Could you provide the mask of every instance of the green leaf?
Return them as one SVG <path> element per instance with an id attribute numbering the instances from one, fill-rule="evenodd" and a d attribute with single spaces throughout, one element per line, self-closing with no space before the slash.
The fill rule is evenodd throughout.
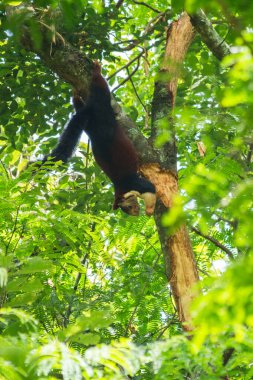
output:
<path id="1" fill-rule="evenodd" d="M 100 336 L 99 334 L 91 333 L 82 333 L 74 335 L 69 339 L 70 342 L 77 343 L 87 346 L 95 345 L 99 343 L 100 341 Z"/>
<path id="2" fill-rule="evenodd" d="M 29 293 L 19 294 L 6 303 L 6 306 L 13 307 L 25 307 L 26 305 L 30 305 L 36 300 L 38 296 L 37 293 L 31 292 Z"/>
<path id="3" fill-rule="evenodd" d="M 23 3 L 21 2 L 23 1 L 8 0 L 4 0 L 5 3 L 11 6 L 18 6 Z"/>
<path id="4" fill-rule="evenodd" d="M 38 272 L 49 272 L 53 270 L 53 266 L 51 262 L 42 258 L 38 257 L 32 257 L 34 258 L 29 258 L 25 264 L 23 265 L 19 271 L 19 274 L 30 274 Z"/>

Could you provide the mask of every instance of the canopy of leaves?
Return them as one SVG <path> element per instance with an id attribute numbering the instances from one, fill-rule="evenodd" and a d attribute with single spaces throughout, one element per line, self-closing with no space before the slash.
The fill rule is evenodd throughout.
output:
<path id="1" fill-rule="evenodd" d="M 226 375 L 231 379 L 252 379 L 253 275 L 252 155 L 253 83 L 253 3 L 246 1 L 214 0 L 140 1 L 84 0 L 18 1 L 4 0 L 0 6 L 0 97 L 0 211 L 0 378 L 9 380 L 44 379 L 218 379 Z M 192 244 L 201 278 L 204 295 L 197 299 L 193 308 L 195 329 L 191 342 L 185 337 L 179 324 L 167 282 L 159 240 L 153 219 L 143 215 L 138 218 L 126 216 L 119 212 L 112 212 L 113 188 L 94 162 L 87 139 L 83 138 L 79 149 L 67 167 L 55 167 L 52 172 L 46 168 L 34 174 L 32 166 L 25 170 L 28 161 L 40 158 L 54 146 L 61 130 L 72 112 L 70 87 L 59 78 L 35 55 L 24 50 L 20 43 L 20 24 L 29 27 L 37 44 L 42 43 L 38 25 L 31 16 L 29 6 L 33 8 L 38 21 L 46 26 L 54 44 L 56 33 L 93 59 L 100 59 L 111 88 L 124 109 L 146 136 L 150 136 L 152 98 L 155 80 L 165 48 L 165 29 L 183 10 L 194 12 L 202 7 L 218 33 L 231 47 L 232 54 L 219 63 L 197 34 L 181 70 L 174 119 L 178 149 L 178 165 L 181 191 L 169 213 L 163 216 L 164 226 L 170 230 L 185 220 L 192 230 Z M 167 123 L 162 122 L 156 146 L 163 145 L 171 136 Z M 22 4 L 25 11 L 11 19 L 7 18 L 8 8 Z M 224 352 L 233 353 L 224 367 Z M 201 147 L 206 151 L 203 157 Z"/>

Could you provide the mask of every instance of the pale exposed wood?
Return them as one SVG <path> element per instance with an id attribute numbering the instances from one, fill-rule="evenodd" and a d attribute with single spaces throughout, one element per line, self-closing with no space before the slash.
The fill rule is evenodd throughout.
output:
<path id="1" fill-rule="evenodd" d="M 183 225 L 171 236 L 164 235 L 164 237 L 160 227 L 160 238 L 165 256 L 166 270 L 167 277 L 170 282 L 172 292 L 180 320 L 183 324 L 184 329 L 187 331 L 191 330 L 191 326 L 190 305 L 192 300 L 195 296 L 194 285 L 198 280 L 198 275 L 194 257 L 187 229 L 185 225 Z M 152 182 L 156 187 L 158 197 L 166 208 L 170 208 L 173 204 L 173 198 L 176 194 L 178 190 L 178 185 L 177 176 L 173 173 L 163 169 L 157 164 L 147 164 L 141 166 L 141 171 L 144 176 L 152 181 Z M 160 224 L 160 218 L 156 218 L 158 224 Z"/>
<path id="2" fill-rule="evenodd" d="M 172 205 L 173 196 L 177 193 L 178 189 L 178 185 L 177 176 L 173 172 L 163 169 L 162 169 L 160 165 L 156 163 L 146 164 L 142 165 L 140 170 L 143 175 L 148 179 L 152 181 L 156 188 L 157 196 L 167 208 L 170 208 Z"/>
<path id="3" fill-rule="evenodd" d="M 167 40 L 164 58 L 163 62 L 161 66 L 161 71 L 166 72 L 170 78 L 167 84 L 168 91 L 171 93 L 172 99 L 172 109 L 174 106 L 177 88 L 178 78 L 180 74 L 183 61 L 186 53 L 193 39 L 194 35 L 194 29 L 191 23 L 188 15 L 185 12 L 178 21 L 174 21 L 171 26 L 168 30 L 167 36 Z"/>
<path id="4" fill-rule="evenodd" d="M 198 281 L 198 274 L 190 240 L 186 226 L 182 225 L 168 240 L 168 253 L 170 256 L 171 269 L 170 267 L 171 274 L 170 283 L 173 296 L 175 300 L 180 321 L 182 322 L 185 330 L 191 330 L 190 304 L 195 295 L 194 292 L 194 286 Z M 173 22 L 168 32 L 167 42 L 164 60 L 162 66 L 163 71 L 170 73 L 171 78 L 167 84 L 167 88 L 171 95 L 171 106 L 174 107 L 177 89 L 178 77 L 180 74 L 180 69 L 188 49 L 194 37 L 194 31 L 189 17 L 185 12 L 178 21 Z M 171 186 L 171 178 L 168 177 L 168 192 L 170 192 Z"/>
<path id="5" fill-rule="evenodd" d="M 196 290 L 194 286 L 198 280 L 198 274 L 190 240 L 188 232 L 185 225 L 183 225 L 167 240 L 171 250 L 171 271 L 172 275 L 170 281 L 172 292 L 177 308 L 180 320 L 184 324 L 183 326 L 185 330 L 191 330 L 191 322 L 190 305 L 196 294 Z"/>
<path id="6" fill-rule="evenodd" d="M 198 274 L 189 236 L 185 225 L 182 225 L 173 235 L 168 236 L 166 229 L 161 225 L 161 217 L 164 211 L 173 205 L 173 199 L 178 191 L 178 180 L 176 170 L 174 165 L 167 161 L 176 161 L 175 136 L 163 149 L 168 151 L 161 152 L 164 158 L 162 164 L 147 164 L 141 166 L 141 172 L 155 184 L 159 201 L 156 209 L 155 218 L 159 233 L 162 248 L 164 253 L 166 273 L 167 277 L 170 282 L 173 298 L 174 298 L 179 318 L 182 323 L 185 330 L 189 332 L 192 328 L 191 324 L 190 305 L 192 300 L 195 296 L 194 286 L 198 281 Z M 156 123 L 158 119 L 172 113 L 175 102 L 178 80 L 185 55 L 194 36 L 194 30 L 187 14 L 183 14 L 178 21 L 173 22 L 167 33 L 167 41 L 165 55 L 160 71 L 167 82 L 162 81 L 156 85 L 156 91 L 153 103 L 154 113 L 153 118 L 154 128 L 156 128 Z M 163 92 L 167 90 L 167 96 Z M 153 133 L 157 136 L 157 130 Z M 167 169 L 172 167 L 172 171 Z M 174 132 L 172 129 L 172 136 Z"/>

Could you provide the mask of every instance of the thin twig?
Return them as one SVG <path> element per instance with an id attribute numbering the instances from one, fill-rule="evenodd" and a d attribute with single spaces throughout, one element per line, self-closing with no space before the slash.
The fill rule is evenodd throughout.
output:
<path id="1" fill-rule="evenodd" d="M 230 259 L 234 259 L 234 256 L 231 250 L 229 250 L 226 246 L 221 243 L 216 239 L 209 235 L 203 233 L 199 230 L 196 228 L 192 226 L 191 229 L 194 232 L 200 236 L 208 240 L 223 251 L 228 255 Z"/>
<path id="2" fill-rule="evenodd" d="M 142 40 L 140 39 L 133 39 L 121 40 L 116 37 L 112 32 L 108 33 L 110 34 L 115 38 L 113 39 L 118 39 L 118 42 L 114 42 L 114 47 L 117 47 L 123 44 L 127 44 L 129 45 L 125 48 L 120 48 L 119 50 L 121 51 L 130 50 L 138 45 L 138 43 L 142 42 Z M 131 46 L 131 48 L 128 48 L 128 46 Z"/>
<path id="3" fill-rule="evenodd" d="M 145 233 L 141 232 L 140 235 L 146 238 L 146 240 L 150 246 L 150 248 L 151 248 L 156 252 L 157 256 L 157 258 L 155 262 L 152 267 L 153 270 L 157 262 L 162 254 L 162 253 L 159 249 L 159 252 L 154 245 L 155 244 L 151 243 L 149 238 L 147 238 Z"/>
<path id="4" fill-rule="evenodd" d="M 161 12 L 148 22 L 147 25 L 144 30 L 143 36 L 145 36 L 152 31 L 153 31 L 157 23 L 162 19 L 163 19 L 168 12 L 168 10 L 164 11 L 166 12 Z"/>
<path id="5" fill-rule="evenodd" d="M 113 73 L 113 74 L 106 78 L 108 82 L 112 77 L 113 77 L 119 73 L 121 71 L 125 69 L 135 62 L 135 61 L 140 59 L 140 58 L 145 52 L 144 50 L 142 51 L 135 57 L 131 60 L 127 62 L 124 66 L 121 67 Z"/>
<path id="6" fill-rule="evenodd" d="M 130 82 L 131 82 L 134 92 L 137 98 L 141 104 L 146 114 L 148 114 L 148 111 L 145 105 L 142 101 L 142 100 L 139 95 L 137 91 L 134 83 L 132 78 L 132 74 L 130 77 L 130 72 L 128 68 L 127 69 L 127 70 Z M 138 66 L 137 64 L 138 68 L 140 63 L 138 59 Z"/>
<path id="7" fill-rule="evenodd" d="M 116 50 L 124 52 L 129 51 L 137 47 L 142 43 L 146 41 L 147 41 L 147 36 L 150 36 L 153 31 L 154 31 L 155 27 L 156 24 L 154 24 L 147 33 L 145 33 L 142 35 L 141 35 L 139 39 L 125 40 L 120 41 L 115 43 L 114 45 L 116 46 L 116 45 L 118 46 L 122 44 L 129 44 L 125 47 L 123 48 L 119 48 Z M 160 38 L 164 36 L 164 33 L 157 33 L 156 38 L 156 42 Z M 114 37 L 115 39 L 115 36 Z M 164 39 L 165 41 L 165 38 Z"/>
<path id="8" fill-rule="evenodd" d="M 162 328 L 160 334 L 158 334 L 157 339 L 158 340 L 159 340 L 167 329 L 174 323 L 176 315 L 176 313 L 174 313 L 171 320 L 167 323 L 167 325 Z"/>
<path id="9" fill-rule="evenodd" d="M 16 232 L 18 220 L 19 213 L 20 211 L 21 206 L 20 204 L 17 208 L 16 213 L 14 224 L 11 234 L 11 235 L 6 247 L 6 255 L 8 254 L 8 250 L 12 240 L 15 232 Z"/>
<path id="10" fill-rule="evenodd" d="M 238 220 L 230 220 L 223 217 L 217 215 L 217 222 L 222 221 L 228 224 L 235 229 L 237 229 L 238 225 Z"/>
<path id="11" fill-rule="evenodd" d="M 106 78 L 107 82 L 108 81 L 116 75 L 123 70 L 127 68 L 137 60 L 139 60 L 146 52 L 146 51 L 151 49 L 155 44 L 155 43 L 151 45 L 144 49 L 143 47 L 142 50 L 136 57 L 135 57 L 131 60 L 127 62 L 124 66 L 121 67 L 117 70 L 111 75 Z"/>
<path id="12" fill-rule="evenodd" d="M 135 307 L 132 313 L 128 323 L 125 330 L 124 335 L 126 337 L 127 337 L 128 331 L 129 330 L 134 318 L 136 312 L 140 304 L 141 300 L 139 300 L 139 301 Z M 143 297 L 144 290 L 147 288 L 145 287 L 144 287 L 142 295 Z"/>
<path id="13" fill-rule="evenodd" d="M 19 237 L 17 240 L 15 245 L 13 249 L 13 253 L 15 252 L 18 245 L 23 235 L 25 228 L 25 224 L 23 224 L 20 232 Z"/>
<path id="14" fill-rule="evenodd" d="M 123 49 L 122 50 L 124 51 L 131 50 L 135 47 L 139 45 L 141 42 L 146 41 L 148 35 L 149 36 L 155 29 L 158 22 L 165 17 L 165 15 L 169 12 L 167 9 L 167 11 L 160 13 L 157 15 L 147 23 L 147 25 L 144 30 L 143 34 L 139 37 L 139 39 L 134 40 L 127 46 Z M 156 38 L 157 39 L 159 38 L 159 34 Z M 127 41 L 122 41 L 122 43 L 125 42 Z M 162 33 L 161 36 L 163 35 Z"/>
<path id="15" fill-rule="evenodd" d="M 210 277 L 210 274 L 206 271 L 202 269 L 197 265 L 197 269 L 199 273 L 200 272 L 204 274 L 205 276 Z"/>
<path id="16" fill-rule="evenodd" d="M 161 13 L 162 12 L 157 9 L 153 7 L 148 4 L 145 4 L 147 3 L 141 1 L 133 0 L 133 4 L 134 3 L 138 5 L 142 5 L 148 8 L 157 13 Z"/>
<path id="17" fill-rule="evenodd" d="M 135 69 L 121 82 L 115 87 L 113 89 L 111 92 L 113 93 L 114 92 L 123 85 L 129 80 L 131 79 L 131 78 L 135 73 L 137 71 L 139 67 L 139 63 L 138 63 Z"/>

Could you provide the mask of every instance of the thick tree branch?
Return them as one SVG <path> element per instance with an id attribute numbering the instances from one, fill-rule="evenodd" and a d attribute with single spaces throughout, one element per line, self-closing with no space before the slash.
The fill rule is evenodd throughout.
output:
<path id="1" fill-rule="evenodd" d="M 20 41 L 26 50 L 36 53 L 45 63 L 47 67 L 48 67 L 62 79 L 74 87 L 81 96 L 85 99 L 87 96 L 92 74 L 92 61 L 84 54 L 56 34 L 53 40 L 49 29 L 39 22 L 38 23 L 41 35 L 41 43 L 39 44 L 33 39 L 31 31 L 27 25 L 23 26 L 20 31 Z M 140 161 L 143 163 L 153 162 L 157 157 L 157 155 L 152 148 L 148 141 L 137 128 L 130 118 L 127 117 L 123 112 L 120 106 L 114 101 L 114 108 L 119 122 L 133 142 L 139 155 Z M 16 8 L 17 13 L 23 10 L 16 7 L 11 7 L 11 17 Z M 35 23 L 36 21 L 36 14 L 31 11 Z"/>
<path id="2" fill-rule="evenodd" d="M 190 15 L 191 21 L 192 24 L 200 35 L 203 41 L 218 60 L 222 60 L 223 58 L 231 53 L 229 46 L 219 35 L 215 30 L 203 11 L 201 9 L 195 13 Z"/>
<path id="3" fill-rule="evenodd" d="M 23 17 L 23 22 L 20 26 L 19 35 L 20 42 L 26 50 L 33 52 L 39 56 L 51 70 L 68 83 L 70 84 L 85 97 L 87 96 L 87 90 L 91 81 L 92 67 L 92 61 L 84 54 L 70 44 L 56 31 L 54 27 L 48 25 L 41 21 L 41 14 L 38 14 L 33 7 L 25 7 L 22 5 L 17 7 L 9 6 L 6 7 L 6 13 L 10 23 L 15 23 L 17 17 L 19 20 Z M 34 37 L 32 31 L 35 24 L 37 29 L 38 36 Z"/>

